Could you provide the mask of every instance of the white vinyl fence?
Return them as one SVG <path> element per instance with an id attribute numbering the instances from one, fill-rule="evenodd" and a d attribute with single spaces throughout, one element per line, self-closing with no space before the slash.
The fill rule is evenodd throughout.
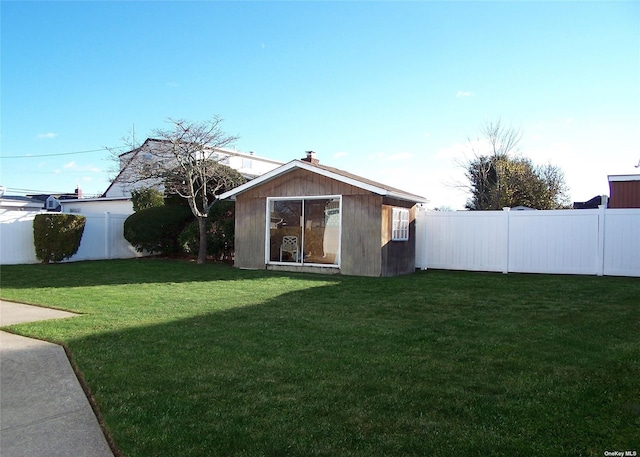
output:
<path id="1" fill-rule="evenodd" d="M 126 214 L 112 214 L 107 212 L 99 214 L 86 214 L 86 224 L 78 252 L 68 260 L 73 261 L 130 258 L 142 256 L 123 236 L 124 221 L 130 215 Z M 35 253 L 33 233 L 33 220 L 38 211 L 6 211 L 0 213 L 0 265 L 38 263 Z"/>
<path id="2" fill-rule="evenodd" d="M 640 209 L 607 209 L 603 207 L 595 210 L 439 212 L 420 209 L 416 217 L 416 268 L 422 268 L 504 272 L 607 275 L 640 277 Z M 113 214 L 108 213 L 86 214 L 86 225 L 79 250 L 69 261 L 142 257 L 123 237 L 123 226 L 128 214 Z M 39 212 L 23 211 L 0 211 L 0 265 L 38 263 L 35 255 L 33 239 L 33 218 Z"/>
<path id="3" fill-rule="evenodd" d="M 640 209 L 608 209 L 602 207 L 594 210 L 517 211 L 490 211 L 438 212 L 418 210 L 416 221 L 416 267 L 421 268 L 504 272 L 636 276 L 640 277 Z"/>

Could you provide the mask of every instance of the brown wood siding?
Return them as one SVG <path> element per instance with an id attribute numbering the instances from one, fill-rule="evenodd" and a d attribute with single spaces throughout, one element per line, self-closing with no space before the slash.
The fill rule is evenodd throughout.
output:
<path id="1" fill-rule="evenodd" d="M 392 214 L 393 206 L 382 205 L 381 231 L 382 235 L 381 262 L 381 276 L 392 276 L 411 273 L 415 272 L 415 239 L 416 235 L 415 224 L 415 219 L 416 209 L 414 205 L 410 210 L 409 215 L 409 239 L 406 241 L 392 241 Z"/>
<path id="2" fill-rule="evenodd" d="M 266 198 L 247 198 L 247 195 L 242 194 L 237 197 L 236 204 L 235 229 L 235 256 L 234 265 L 239 268 L 258 269 L 265 269 L 265 254 Z"/>
<path id="3" fill-rule="evenodd" d="M 368 195 L 370 192 L 360 188 L 325 177 L 321 175 L 300 169 L 295 169 L 288 173 L 247 191 L 241 195 L 246 198 L 249 197 L 284 197 L 307 196 L 334 195 Z"/>
<path id="4" fill-rule="evenodd" d="M 368 192 L 368 195 L 343 195 L 342 208 L 341 273 L 347 275 L 370 276 L 377 277 L 381 275 L 381 227 L 380 223 L 382 202 L 382 197 Z"/>
<path id="5" fill-rule="evenodd" d="M 610 191 L 610 197 L 608 205 L 609 208 L 640 208 L 640 181 L 609 181 Z"/>

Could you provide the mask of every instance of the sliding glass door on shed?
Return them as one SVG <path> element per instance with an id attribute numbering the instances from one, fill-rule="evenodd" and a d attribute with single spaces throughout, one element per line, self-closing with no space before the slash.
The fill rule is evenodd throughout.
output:
<path id="1" fill-rule="evenodd" d="M 267 198 L 268 221 L 267 234 L 268 243 L 267 250 L 267 263 L 286 264 L 303 264 L 327 266 L 339 266 L 341 218 L 341 196 L 324 196 L 319 197 Z"/>

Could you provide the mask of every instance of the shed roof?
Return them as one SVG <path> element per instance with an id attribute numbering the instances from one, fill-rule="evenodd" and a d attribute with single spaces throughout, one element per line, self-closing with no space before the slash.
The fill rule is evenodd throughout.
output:
<path id="1" fill-rule="evenodd" d="M 345 171 L 319 164 L 314 164 L 300 160 L 293 160 L 242 185 L 220 195 L 220 199 L 225 199 L 230 198 L 234 200 L 237 195 L 296 169 L 302 169 L 351 185 L 367 190 L 379 195 L 386 196 L 406 201 L 418 203 L 426 203 L 427 201 L 424 197 L 413 194 L 349 173 Z"/>

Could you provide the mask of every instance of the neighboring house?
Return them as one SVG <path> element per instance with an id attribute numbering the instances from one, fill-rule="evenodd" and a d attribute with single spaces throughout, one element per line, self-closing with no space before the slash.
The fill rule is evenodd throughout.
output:
<path id="1" fill-rule="evenodd" d="M 610 194 L 608 208 L 640 208 L 640 175 L 608 175 Z"/>
<path id="2" fill-rule="evenodd" d="M 57 212 L 61 212 L 61 201 L 71 199 L 77 199 L 82 198 L 82 191 L 78 186 L 73 193 L 51 194 L 35 194 L 27 195 L 27 197 L 40 202 L 41 208 L 48 211 Z"/>
<path id="3" fill-rule="evenodd" d="M 33 194 L 25 196 L 9 196 L 4 194 L 0 196 L 0 209 L 16 211 L 35 211 L 44 210 L 57 212 L 61 212 L 61 202 L 65 200 L 82 198 L 82 190 L 77 187 L 74 193 L 54 194 Z"/>
<path id="4" fill-rule="evenodd" d="M 139 161 L 148 161 L 163 155 L 170 142 L 163 140 L 148 138 L 140 147 L 124 153 L 119 156 L 120 164 L 120 171 L 118 175 L 104 193 L 102 197 L 130 197 L 132 190 L 144 187 L 162 188 L 162 182 L 158 180 L 138 180 L 133 169 L 132 163 Z M 213 159 L 236 170 L 247 179 L 252 179 L 274 169 L 283 163 L 257 156 L 251 153 L 248 154 L 229 149 L 214 149 Z"/>
<path id="5" fill-rule="evenodd" d="M 235 243 L 235 266 L 239 268 L 322 272 L 366 276 L 390 276 L 415 272 L 415 212 L 417 203 L 427 203 L 424 198 L 333 168 L 320 165 L 311 151 L 305 159 L 291 161 L 220 196 L 236 200 Z"/>
<path id="6" fill-rule="evenodd" d="M 42 200 L 37 200 L 33 198 L 29 197 L 19 196 L 8 196 L 4 195 L 0 197 L 0 212 L 7 211 L 38 211 L 44 209 L 44 204 Z"/>

